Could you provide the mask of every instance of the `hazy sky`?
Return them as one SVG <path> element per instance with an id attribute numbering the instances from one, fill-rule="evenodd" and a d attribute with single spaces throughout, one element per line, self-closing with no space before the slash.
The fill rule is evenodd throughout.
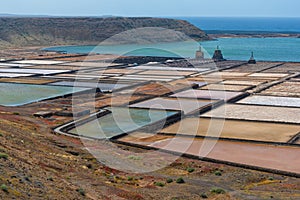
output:
<path id="1" fill-rule="evenodd" d="M 255 17 L 259 16 L 268 17 L 300 17 L 300 11 L 299 13 L 300 4 L 300 0 L 2 0 L 0 4 L 0 13 L 21 14 L 35 14 L 58 15 L 81 16 L 96 16 L 107 15 L 130 16 L 246 16 Z"/>

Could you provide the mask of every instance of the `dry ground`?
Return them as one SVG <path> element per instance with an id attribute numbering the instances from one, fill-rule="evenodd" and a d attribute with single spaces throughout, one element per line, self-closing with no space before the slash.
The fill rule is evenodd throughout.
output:
<path id="1" fill-rule="evenodd" d="M 101 164 L 86 151 L 79 140 L 53 134 L 49 126 L 43 120 L 35 118 L 25 113 L 11 113 L 3 111 L 0 115 L 0 153 L 8 156 L 0 159 L 0 199 L 171 199 L 201 199 L 207 196 L 210 199 L 300 199 L 300 180 L 295 178 L 238 168 L 229 166 L 182 158 L 162 170 L 146 174 L 129 174 L 111 169 Z M 212 193 L 212 188 L 223 188 L 225 194 L 218 194 Z M 139 152 L 145 150 L 120 146 L 128 151 Z M 178 185 L 175 180 L 181 176 L 186 182 Z M 167 179 L 174 179 L 173 183 L 167 183 Z M 164 187 L 157 186 L 160 182 Z"/>

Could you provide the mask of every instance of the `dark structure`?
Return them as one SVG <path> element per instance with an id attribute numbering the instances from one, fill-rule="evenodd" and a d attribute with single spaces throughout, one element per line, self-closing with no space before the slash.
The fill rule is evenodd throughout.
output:
<path id="1" fill-rule="evenodd" d="M 215 51 L 212 59 L 216 61 L 224 61 L 225 60 L 223 56 L 222 52 L 219 48 L 219 46 L 217 46 L 217 49 Z"/>
<path id="2" fill-rule="evenodd" d="M 248 64 L 256 64 L 256 61 L 254 57 L 254 53 L 252 51 L 251 55 L 250 60 L 249 58 Z"/>
<path id="3" fill-rule="evenodd" d="M 198 51 L 196 51 L 196 56 L 194 57 L 198 60 L 203 60 L 204 58 L 204 52 L 202 51 L 202 47 L 200 46 Z"/>
<path id="4" fill-rule="evenodd" d="M 126 64 L 130 64 L 134 63 L 139 64 L 145 64 L 151 62 L 166 62 L 168 60 L 182 60 L 185 58 L 175 57 L 162 57 L 144 56 L 134 56 L 122 57 L 122 56 L 113 61 L 113 63 Z"/>

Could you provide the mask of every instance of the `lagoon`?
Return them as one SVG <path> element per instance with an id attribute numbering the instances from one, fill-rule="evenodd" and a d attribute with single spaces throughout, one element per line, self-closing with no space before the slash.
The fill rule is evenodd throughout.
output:
<path id="1" fill-rule="evenodd" d="M 206 52 L 205 57 L 207 58 L 211 58 L 217 46 L 222 50 L 225 58 L 229 60 L 248 60 L 252 51 L 253 51 L 257 60 L 262 61 L 283 61 L 300 62 L 300 38 L 292 38 L 279 37 L 275 38 L 218 38 L 217 40 L 201 42 L 201 45 Z M 63 46 L 46 48 L 45 50 L 52 51 L 64 51 L 68 53 L 88 53 L 113 54 L 131 56 L 151 56 L 174 57 L 187 57 L 194 58 L 196 50 L 198 50 L 200 44 L 193 41 L 188 41 L 186 42 L 163 43 L 140 45 L 142 44 L 114 45 L 86 46 Z"/>

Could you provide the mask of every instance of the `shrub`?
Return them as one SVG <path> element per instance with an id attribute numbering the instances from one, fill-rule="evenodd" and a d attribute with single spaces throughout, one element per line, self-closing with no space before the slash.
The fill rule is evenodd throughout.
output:
<path id="1" fill-rule="evenodd" d="M 128 159 L 135 160 L 141 160 L 142 158 L 138 156 L 130 155 L 129 157 L 128 155 Z"/>
<path id="2" fill-rule="evenodd" d="M 216 171 L 213 173 L 217 176 L 222 176 L 222 172 L 220 171 Z"/>
<path id="3" fill-rule="evenodd" d="M 30 182 L 30 178 L 27 176 L 25 176 L 24 179 L 29 182 Z"/>
<path id="4" fill-rule="evenodd" d="M 19 115 L 21 114 L 17 112 L 13 112 L 13 115 Z"/>
<path id="5" fill-rule="evenodd" d="M 92 164 L 88 164 L 85 166 L 89 169 L 92 169 L 93 168 Z"/>
<path id="6" fill-rule="evenodd" d="M 155 182 L 154 184 L 156 185 L 154 186 L 163 187 L 166 185 L 164 183 L 160 182 Z"/>
<path id="7" fill-rule="evenodd" d="M 0 153 L 0 159 L 3 159 L 7 160 L 8 159 L 8 155 L 4 153 Z"/>
<path id="8" fill-rule="evenodd" d="M 80 188 L 76 190 L 77 192 L 83 196 L 85 196 L 85 192 L 84 189 Z"/>
<path id="9" fill-rule="evenodd" d="M 225 194 L 226 193 L 224 189 L 220 188 L 212 188 L 210 192 L 214 194 Z"/>
<path id="10" fill-rule="evenodd" d="M 173 181 L 173 179 L 169 178 L 165 181 L 168 183 L 172 183 Z"/>
<path id="11" fill-rule="evenodd" d="M 201 198 L 205 199 L 208 198 L 207 194 L 206 193 L 202 193 L 201 196 Z"/>
<path id="12" fill-rule="evenodd" d="M 4 184 L 1 185 L 1 190 L 7 193 L 8 193 L 8 187 Z"/>
<path id="13" fill-rule="evenodd" d="M 128 177 L 127 178 L 128 181 L 132 181 L 133 179 L 134 178 L 130 176 Z"/>
<path id="14" fill-rule="evenodd" d="M 190 173 L 194 172 L 196 170 L 193 168 L 187 168 L 187 171 Z"/>
<path id="15" fill-rule="evenodd" d="M 185 183 L 184 179 L 181 177 L 177 179 L 176 182 L 176 183 L 180 184 Z"/>

